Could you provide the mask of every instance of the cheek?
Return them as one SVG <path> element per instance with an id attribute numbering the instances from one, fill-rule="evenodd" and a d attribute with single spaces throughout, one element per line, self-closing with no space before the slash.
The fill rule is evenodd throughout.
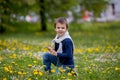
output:
<path id="1" fill-rule="evenodd" d="M 63 29 L 63 31 L 66 31 L 68 29 Z"/>

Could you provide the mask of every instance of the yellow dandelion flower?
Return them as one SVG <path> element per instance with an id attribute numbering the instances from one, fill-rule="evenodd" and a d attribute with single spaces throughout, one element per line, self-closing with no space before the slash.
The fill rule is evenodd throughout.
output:
<path id="1" fill-rule="evenodd" d="M 15 62 L 10 62 L 13 64 L 15 64 Z"/>
<path id="2" fill-rule="evenodd" d="M 67 80 L 73 80 L 69 78 L 68 78 Z"/>
<path id="3" fill-rule="evenodd" d="M 15 54 L 13 54 L 13 58 L 16 58 L 18 56 Z"/>
<path id="4" fill-rule="evenodd" d="M 7 72 L 9 72 L 9 68 L 8 67 L 4 67 L 4 71 Z"/>
<path id="5" fill-rule="evenodd" d="M 66 67 L 67 70 L 70 70 L 72 68 Z"/>
<path id="6" fill-rule="evenodd" d="M 34 64 L 38 63 L 36 62 L 38 61 L 33 61 Z"/>
<path id="7" fill-rule="evenodd" d="M 41 72 L 39 72 L 39 75 L 42 76 L 44 74 Z"/>
<path id="8" fill-rule="evenodd" d="M 28 64 L 28 67 L 32 67 L 32 64 Z"/>
<path id="9" fill-rule="evenodd" d="M 33 74 L 36 75 L 39 73 L 36 71 L 35 70 Z"/>
<path id="10" fill-rule="evenodd" d="M 76 64 L 75 68 L 79 68 L 78 64 L 77 66 Z"/>
<path id="11" fill-rule="evenodd" d="M 57 69 L 61 72 L 65 72 L 65 70 L 64 69 L 60 67 L 60 68 Z"/>
<path id="12" fill-rule="evenodd" d="M 29 80 L 33 80 L 30 78 L 26 79 Z"/>
<path id="13" fill-rule="evenodd" d="M 91 64 L 89 65 L 94 67 L 95 65 L 96 64 L 91 63 L 93 64 Z"/>
<path id="14" fill-rule="evenodd" d="M 20 71 L 18 71 L 18 75 L 22 75 L 22 72 Z"/>
<path id="15" fill-rule="evenodd" d="M 0 60 L 1 62 L 3 58 L 0 56 Z"/>
<path id="16" fill-rule="evenodd" d="M 67 77 L 63 76 L 60 78 L 64 79 Z"/>
<path id="17" fill-rule="evenodd" d="M 19 65 L 17 64 L 16 62 L 15 66 Z"/>
<path id="18" fill-rule="evenodd" d="M 116 71 L 120 70 L 120 68 L 116 67 L 115 68 Z"/>
<path id="19" fill-rule="evenodd" d="M 61 66 L 59 69 L 58 67 L 58 70 L 62 70 Z"/>
<path id="20" fill-rule="evenodd" d="M 72 76 L 72 73 L 68 72 L 67 76 L 68 74 L 68 76 Z"/>
<path id="21" fill-rule="evenodd" d="M 13 71 L 11 70 L 8 72 L 13 73 Z"/>
<path id="22" fill-rule="evenodd" d="M 0 50 L 2 50 L 2 47 L 0 47 Z"/>
<path id="23" fill-rule="evenodd" d="M 49 51 L 48 50 L 47 48 L 44 48 L 40 51 L 45 52 Z"/>
<path id="24" fill-rule="evenodd" d="M 88 53 L 92 53 L 93 49 L 91 48 L 89 48 L 87 49 Z"/>
<path id="25" fill-rule="evenodd" d="M 27 53 L 30 55 L 28 56 L 32 56 L 32 52 Z"/>
<path id="26" fill-rule="evenodd" d="M 28 73 L 24 72 L 21 74 L 25 75 Z"/>
<path id="27" fill-rule="evenodd" d="M 3 80 L 7 80 L 7 78 L 3 78 Z"/>
<path id="28" fill-rule="evenodd" d="M 11 50 L 16 50 L 16 48 L 12 48 Z"/>
<path id="29" fill-rule="evenodd" d="M 37 75 L 38 74 L 38 70 L 35 69 L 33 72 L 34 75 Z"/>
<path id="30" fill-rule="evenodd" d="M 83 69 L 86 71 L 88 71 L 88 68 L 86 67 Z"/>
<path id="31" fill-rule="evenodd" d="M 24 47 L 23 50 L 29 50 L 29 47 Z"/>
<path id="32" fill-rule="evenodd" d="M 76 72 L 72 71 L 70 72 L 73 74 Z"/>
<path id="33" fill-rule="evenodd" d="M 95 51 L 98 52 L 101 50 L 99 48 L 95 48 Z"/>
<path id="34" fill-rule="evenodd" d="M 51 70 L 52 73 L 55 73 L 55 70 Z"/>

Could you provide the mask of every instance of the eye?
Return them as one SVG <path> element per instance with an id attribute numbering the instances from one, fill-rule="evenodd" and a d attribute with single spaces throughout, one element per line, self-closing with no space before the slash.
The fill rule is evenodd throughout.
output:
<path id="1" fill-rule="evenodd" d="M 63 26 L 62 29 L 65 29 Z"/>
<path id="2" fill-rule="evenodd" d="M 58 29 L 60 29 L 60 27 L 55 27 Z"/>

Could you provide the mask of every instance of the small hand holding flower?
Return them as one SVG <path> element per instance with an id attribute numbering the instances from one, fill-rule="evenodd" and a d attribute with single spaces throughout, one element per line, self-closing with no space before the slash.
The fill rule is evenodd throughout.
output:
<path id="1" fill-rule="evenodd" d="M 57 52 L 51 47 L 48 47 L 48 49 L 52 55 L 57 56 Z"/>

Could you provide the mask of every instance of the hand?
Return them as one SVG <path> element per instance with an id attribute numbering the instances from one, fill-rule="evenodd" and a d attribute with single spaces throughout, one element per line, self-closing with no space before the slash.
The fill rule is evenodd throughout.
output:
<path id="1" fill-rule="evenodd" d="M 48 47 L 48 49 L 52 55 L 53 55 L 57 56 L 57 52 L 53 49 L 54 48 Z"/>

